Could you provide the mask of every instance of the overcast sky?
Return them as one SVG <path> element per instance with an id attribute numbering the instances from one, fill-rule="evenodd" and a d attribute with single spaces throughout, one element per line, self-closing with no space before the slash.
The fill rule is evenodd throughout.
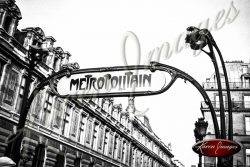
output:
<path id="1" fill-rule="evenodd" d="M 171 56 L 161 56 L 160 62 L 176 67 L 188 73 L 201 83 L 211 76 L 213 72 L 212 64 L 209 58 L 205 54 L 201 54 L 194 56 L 190 48 L 184 49 L 177 53 L 175 50 L 178 37 L 181 37 L 180 41 L 179 50 L 184 42 L 184 36 L 179 35 L 185 32 L 188 26 L 198 26 L 201 22 L 203 27 L 207 24 L 213 35 L 222 53 L 225 60 L 242 60 L 249 63 L 250 57 L 250 47 L 249 43 L 250 35 L 249 29 L 250 23 L 250 0 L 233 1 L 229 0 L 174 0 L 128 0 L 124 1 L 120 0 L 94 0 L 90 1 L 78 0 L 25 0 L 23 1 L 17 0 L 17 4 L 21 11 L 23 18 L 19 23 L 19 29 L 30 27 L 39 27 L 43 29 L 46 36 L 53 36 L 57 41 L 54 46 L 61 46 L 64 51 L 69 51 L 72 55 L 71 62 L 78 62 L 81 68 L 107 66 L 126 65 L 122 56 L 121 47 L 122 40 L 126 32 L 130 31 L 137 35 L 140 42 L 141 50 L 141 65 L 148 61 L 147 54 L 156 47 L 161 47 L 162 44 L 168 42 L 173 52 Z M 136 106 L 138 110 L 150 109 L 147 114 L 154 132 L 160 137 L 165 144 L 172 143 L 173 155 L 185 165 L 197 164 L 198 160 L 198 155 L 192 151 L 191 147 L 195 142 L 193 131 L 194 127 L 194 123 L 200 115 L 200 102 L 202 98 L 198 91 L 189 83 L 184 83 L 183 80 L 179 80 L 165 93 L 160 95 L 147 97 L 136 97 Z M 126 57 L 129 65 L 137 64 L 136 48 L 135 42 L 129 37 L 126 49 L 127 52 Z M 116 99 L 117 103 L 125 99 Z"/>

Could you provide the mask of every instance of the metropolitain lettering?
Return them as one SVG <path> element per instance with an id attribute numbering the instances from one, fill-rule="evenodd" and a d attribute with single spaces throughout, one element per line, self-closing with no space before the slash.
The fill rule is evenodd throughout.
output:
<path id="1" fill-rule="evenodd" d="M 70 91 L 89 90 L 93 90 L 97 91 L 101 90 L 105 90 L 109 91 L 113 89 L 124 90 L 132 88 L 149 87 L 151 86 L 151 74 L 135 74 L 132 72 L 125 72 L 124 75 L 119 75 L 119 76 L 108 74 L 102 75 L 104 76 L 97 77 L 93 75 L 87 74 L 89 75 L 84 75 L 84 77 L 75 78 L 70 80 Z"/>

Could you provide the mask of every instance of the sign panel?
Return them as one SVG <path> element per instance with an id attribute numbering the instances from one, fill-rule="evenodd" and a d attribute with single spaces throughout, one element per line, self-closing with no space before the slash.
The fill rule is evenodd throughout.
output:
<path id="1" fill-rule="evenodd" d="M 214 139 L 210 140 L 204 140 L 197 143 L 192 147 L 193 151 L 197 153 L 205 156 L 218 157 L 226 156 L 235 154 L 240 151 L 241 147 L 238 143 L 235 142 L 230 140 L 220 139 Z"/>
<path id="2" fill-rule="evenodd" d="M 127 70 L 123 70 L 111 71 L 113 70 L 101 71 L 81 72 L 73 74 L 69 77 L 65 76 L 61 78 L 58 82 L 57 87 L 57 92 L 62 96 L 68 96 L 66 95 L 73 96 L 93 96 L 113 94 L 121 94 L 119 95 L 125 94 L 129 95 L 130 94 L 139 93 L 156 92 L 162 90 L 172 80 L 171 75 L 165 72 L 161 71 L 155 71 L 153 72 L 148 69 L 137 69 Z"/>

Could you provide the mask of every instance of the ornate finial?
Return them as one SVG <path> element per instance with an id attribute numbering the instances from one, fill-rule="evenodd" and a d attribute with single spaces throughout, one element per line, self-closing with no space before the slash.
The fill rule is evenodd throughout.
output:
<path id="1" fill-rule="evenodd" d="M 62 66 L 63 70 L 64 68 L 68 68 L 74 70 L 81 68 L 80 67 L 78 63 L 77 62 L 73 63 L 63 64 Z"/>
<path id="2" fill-rule="evenodd" d="M 136 111 L 134 103 L 134 97 L 128 97 L 128 105 L 126 109 L 126 112 L 125 112 L 129 117 L 130 120 L 133 121 L 135 117 L 135 109 Z"/>
<path id="3" fill-rule="evenodd" d="M 122 109 L 122 104 L 115 104 L 114 103 L 113 108 L 118 110 L 119 111 L 123 110 Z"/>
<path id="4" fill-rule="evenodd" d="M 170 151 L 172 151 L 172 146 L 171 141 L 170 144 L 169 142 L 167 146 Z"/>
<path id="5" fill-rule="evenodd" d="M 134 113 L 135 111 L 134 98 L 135 97 L 128 97 L 128 105 L 126 109 L 126 111 L 130 113 Z"/>
<path id="6" fill-rule="evenodd" d="M 107 98 L 109 99 L 109 103 L 113 103 L 114 102 L 114 98 L 112 97 Z"/>

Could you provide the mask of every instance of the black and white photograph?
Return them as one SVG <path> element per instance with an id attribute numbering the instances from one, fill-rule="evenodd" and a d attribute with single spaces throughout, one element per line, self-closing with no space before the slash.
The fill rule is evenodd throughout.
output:
<path id="1" fill-rule="evenodd" d="M 171 167 L 250 167 L 250 0 L 175 0 L 91 0 L 0 0 L 0 167 Z"/>

